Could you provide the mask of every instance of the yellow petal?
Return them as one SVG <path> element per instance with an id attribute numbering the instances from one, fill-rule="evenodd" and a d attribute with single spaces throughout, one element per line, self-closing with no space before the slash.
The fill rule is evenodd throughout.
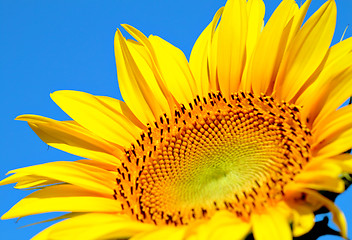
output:
<path id="1" fill-rule="evenodd" d="M 120 151 L 117 147 L 109 143 L 72 121 L 59 121 L 35 115 L 22 115 L 15 118 L 18 120 L 27 121 L 32 129 L 44 142 L 53 147 L 85 158 L 114 163 L 119 163 L 119 160 L 113 155 Z"/>
<path id="2" fill-rule="evenodd" d="M 130 39 L 126 41 L 126 43 L 131 55 L 144 79 L 146 83 L 152 91 L 153 95 L 158 102 L 163 111 L 169 116 L 171 116 L 170 107 L 159 85 L 159 81 L 157 79 L 157 75 L 161 75 L 153 70 L 153 60 L 149 54 L 148 49 L 140 43 Z"/>
<path id="3" fill-rule="evenodd" d="M 126 120 L 124 119 L 126 118 L 139 128 L 142 129 L 147 130 L 147 129 L 146 125 L 140 122 L 140 121 L 133 113 L 126 103 L 117 99 L 105 96 L 93 96 L 97 99 L 104 104 L 118 115 L 126 117 L 122 119 Z M 127 121 L 127 125 L 131 124 Z M 138 132 L 139 134 L 139 129 Z M 132 133 L 135 134 L 137 133 Z"/>
<path id="4" fill-rule="evenodd" d="M 53 162 L 12 170 L 7 174 L 16 173 L 8 177 L 0 182 L 0 186 L 1 185 L 9 184 L 18 182 L 27 181 L 26 177 L 28 176 L 32 177 L 38 176 L 38 179 L 51 179 L 59 181 L 65 182 L 82 187 L 82 188 L 100 193 L 113 195 L 114 194 L 112 186 L 116 185 L 116 180 L 115 175 L 105 170 L 92 166 L 87 165 L 82 163 L 72 162 Z"/>
<path id="5" fill-rule="evenodd" d="M 15 188 L 20 189 L 37 189 L 35 188 L 54 184 L 61 183 L 60 181 L 49 179 L 44 179 L 40 177 L 36 176 L 25 176 L 22 180 L 15 185 Z"/>
<path id="6" fill-rule="evenodd" d="M 209 79 L 210 77 L 209 85 L 210 91 L 215 92 L 220 91 L 219 81 L 218 76 L 218 58 L 217 60 L 218 55 L 219 35 L 219 30 L 217 27 L 214 32 L 212 34 L 211 46 L 210 50 L 208 66 L 209 72 Z"/>
<path id="7" fill-rule="evenodd" d="M 131 219 L 128 216 L 115 214 L 95 213 L 90 213 L 70 218 L 53 225 L 36 235 L 32 240 L 45 240 L 49 239 L 54 240 L 85 240 L 108 239 L 126 239 L 138 233 L 153 229 L 153 225 L 138 222 Z"/>
<path id="8" fill-rule="evenodd" d="M 336 20 L 336 5 L 333 0 L 329 0 L 316 12 L 308 20 L 293 39 L 284 56 L 277 78 L 276 91 L 280 99 L 290 100 L 295 97 L 296 94 L 309 78 L 317 69 L 324 59 L 327 53 L 333 36 Z"/>
<path id="9" fill-rule="evenodd" d="M 151 231 L 145 232 L 138 234 L 137 234 L 130 238 L 130 240 L 149 240 L 154 239 L 173 240 L 180 240 L 184 239 L 185 227 L 176 227 L 170 226 L 172 227 L 159 227 L 158 229 Z"/>
<path id="10" fill-rule="evenodd" d="M 217 59 L 217 74 L 220 88 L 224 97 L 230 97 L 231 93 L 237 92 L 242 76 L 243 70 L 245 66 L 246 52 L 245 53 L 248 25 L 246 0 L 230 0 L 226 3 L 221 20 L 218 27 Z"/>
<path id="11" fill-rule="evenodd" d="M 341 75 L 345 71 L 350 68 L 350 64 L 352 60 L 352 38 L 349 38 L 331 47 L 327 57 L 326 62 L 323 69 L 321 73 L 312 85 L 302 92 L 298 99 L 297 103 L 300 105 L 304 105 L 304 113 L 306 116 L 309 112 L 309 118 L 314 120 L 316 116 L 324 105 L 328 94 L 333 87 L 334 89 L 334 79 Z M 337 108 L 330 110 L 333 111 Z M 328 88 L 328 91 L 324 90 Z"/>
<path id="12" fill-rule="evenodd" d="M 117 164 L 112 164 L 108 162 L 104 162 L 96 160 L 86 159 L 81 159 L 83 160 L 78 160 L 74 162 L 82 163 L 86 165 L 88 165 L 96 167 L 110 171 L 115 171 L 117 166 L 120 166 Z"/>
<path id="13" fill-rule="evenodd" d="M 322 158 L 318 159 L 313 158 L 311 163 L 306 164 L 305 171 L 303 171 L 295 177 L 295 184 L 297 184 L 302 188 L 308 188 L 327 191 L 340 193 L 345 190 L 345 186 L 344 181 L 340 179 L 340 175 L 341 175 L 343 171 L 340 165 L 331 159 Z"/>
<path id="14" fill-rule="evenodd" d="M 352 172 L 352 159 L 350 159 L 348 160 L 343 162 L 339 164 L 343 170 L 343 171 L 351 174 Z"/>
<path id="15" fill-rule="evenodd" d="M 83 214 L 86 214 L 84 213 L 78 213 L 74 212 L 76 213 L 69 213 L 63 214 L 57 217 L 52 218 L 45 220 L 25 225 L 22 227 L 27 227 L 32 226 L 43 223 L 47 223 L 55 221 L 63 220 L 69 218 L 79 216 Z"/>
<path id="16" fill-rule="evenodd" d="M 306 207 L 302 205 L 297 205 L 293 207 L 293 219 L 292 232 L 294 237 L 297 237 L 307 233 L 308 232 L 312 229 L 315 224 L 315 216 L 312 210 L 308 207 Z"/>
<path id="17" fill-rule="evenodd" d="M 292 240 L 292 235 L 289 223 L 285 216 L 279 211 L 271 209 L 268 209 L 268 211 L 262 214 L 253 214 L 251 219 L 253 226 L 253 235 L 256 240 Z"/>
<path id="18" fill-rule="evenodd" d="M 164 80 L 166 86 L 172 93 L 178 102 L 183 104 L 187 104 L 193 102 L 193 100 L 199 92 L 197 91 L 195 83 L 193 77 L 189 68 L 187 59 L 181 51 L 164 40 L 159 37 L 155 36 L 151 36 L 148 38 L 154 50 L 156 56 L 156 60 L 158 64 L 160 72 Z"/>
<path id="19" fill-rule="evenodd" d="M 255 47 L 257 43 L 258 39 L 261 34 L 262 29 L 264 24 L 265 6 L 264 2 L 261 0 L 248 0 L 247 5 L 248 27 L 247 37 L 246 44 L 246 54 L 247 58 L 250 58 Z"/>
<path id="20" fill-rule="evenodd" d="M 319 158 L 320 166 L 322 161 L 328 166 L 330 165 L 334 165 L 336 169 L 337 165 L 340 169 L 341 174 L 339 175 L 340 179 L 341 177 L 344 173 L 352 173 L 352 155 L 349 153 L 346 153 L 327 158 L 321 157 L 323 158 Z"/>
<path id="21" fill-rule="evenodd" d="M 352 70 L 351 66 L 352 57 L 352 53 L 350 52 L 327 66 L 323 70 L 313 84 L 302 93 L 298 99 L 296 104 L 303 106 L 302 113 L 302 118 L 307 118 L 312 126 L 316 125 L 327 116 L 336 110 L 346 99 L 352 95 L 352 86 L 351 82 L 352 78 Z M 328 55 L 327 62 L 330 60 Z"/>
<path id="22" fill-rule="evenodd" d="M 124 100 L 129 107 L 137 117 L 143 124 L 152 123 L 157 119 L 163 114 L 162 104 L 159 103 L 152 93 L 152 90 L 143 77 L 140 70 L 137 65 L 130 52 L 127 46 L 126 41 L 118 29 L 115 35 L 115 53 L 116 63 L 118 75 L 119 84 L 122 96 Z"/>
<path id="23" fill-rule="evenodd" d="M 148 58 L 148 61 L 150 66 L 153 72 L 158 85 L 158 86 L 162 92 L 166 99 L 169 105 L 171 114 L 173 114 L 174 110 L 174 105 L 177 104 L 174 99 L 171 93 L 165 84 L 161 74 L 157 60 L 157 58 L 151 43 L 150 42 L 146 36 L 144 35 L 139 31 L 131 26 L 126 24 L 122 24 L 122 27 L 142 45 L 146 51 L 144 53 L 145 58 Z"/>
<path id="24" fill-rule="evenodd" d="M 314 155 L 320 157 L 325 157 L 325 158 L 340 154 L 352 148 L 352 129 L 348 129 L 340 134 L 336 134 L 329 142 L 324 142 L 322 143 L 314 149 Z"/>
<path id="25" fill-rule="evenodd" d="M 213 36 L 216 26 L 223 11 L 223 8 L 220 8 L 215 15 L 212 21 L 205 29 L 198 38 L 194 45 L 190 56 L 189 65 L 194 77 L 195 81 L 196 87 L 200 93 L 200 97 L 206 96 L 210 90 L 209 88 L 210 80 L 209 66 L 211 50 Z"/>
<path id="26" fill-rule="evenodd" d="M 332 176 L 331 172 L 325 172 L 321 171 L 319 172 L 310 172 L 306 174 L 301 174 L 296 177 L 295 180 L 302 188 L 308 188 L 317 190 L 321 190 L 339 193 L 341 193 L 345 190 L 345 186 L 344 181 L 340 179 L 338 175 L 336 176 Z"/>
<path id="27" fill-rule="evenodd" d="M 336 159 L 337 159 L 344 155 L 341 155 L 335 158 L 312 158 L 311 162 L 308 163 L 305 167 L 305 171 L 300 172 L 302 173 L 303 175 L 306 171 L 308 176 L 310 173 L 311 172 L 316 172 L 320 171 L 328 173 L 329 172 L 330 172 L 330 176 L 334 177 L 338 176 L 341 172 L 341 168 L 335 164 Z"/>
<path id="28" fill-rule="evenodd" d="M 352 95 L 352 83 L 351 85 L 352 77 L 352 67 L 348 67 L 350 68 L 340 72 L 330 83 L 326 85 L 326 89 L 322 91 L 323 93 L 319 99 L 321 100 L 325 100 L 323 106 L 321 110 L 316 118 L 316 122 L 320 121 L 339 107 Z M 328 91 L 327 87 L 330 87 L 330 91 Z"/>
<path id="29" fill-rule="evenodd" d="M 285 50 L 290 29 L 292 22 L 291 20 L 298 8 L 294 0 L 286 0 L 281 3 L 270 18 L 263 30 L 259 38 L 249 65 L 247 79 L 252 85 L 253 92 L 259 95 L 262 93 L 271 93 L 270 87 L 271 89 L 276 76 Z"/>
<path id="30" fill-rule="evenodd" d="M 65 184 L 63 185 L 57 185 L 46 187 L 43 189 L 35 192 L 24 198 L 15 205 L 6 213 L 1 217 L 4 219 L 16 218 L 31 215 L 49 212 L 113 212 L 115 213 L 121 211 L 121 206 L 118 201 L 113 198 L 112 195 L 104 195 L 82 189 L 82 188 L 72 185 Z"/>
<path id="31" fill-rule="evenodd" d="M 108 102 L 106 97 L 101 100 L 94 96 L 87 93 L 75 91 L 64 90 L 52 93 L 51 96 L 54 102 L 78 123 L 85 128 L 102 138 L 122 146 L 128 146 L 135 141 L 136 136 L 137 138 L 142 130 L 132 123 L 123 113 L 118 111 L 120 103 L 117 99 L 113 105 L 107 104 L 115 101 L 112 99 Z"/>
<path id="32" fill-rule="evenodd" d="M 352 159 L 352 155 L 348 153 L 344 153 L 342 154 L 333 156 L 328 158 L 322 157 L 317 157 L 313 158 L 319 160 L 317 161 L 317 165 L 322 163 L 322 162 L 326 162 L 328 164 L 336 164 L 341 162 L 350 160 Z M 320 160 L 320 163 L 319 162 Z"/>
<path id="33" fill-rule="evenodd" d="M 316 140 L 314 141 L 318 144 L 324 141 L 328 141 L 333 137 L 336 135 L 341 133 L 351 128 L 352 128 L 352 105 L 347 105 L 349 106 L 344 107 L 333 112 L 321 121 L 316 125 L 315 125 L 313 130 L 316 130 L 313 132 L 313 136 L 316 136 Z"/>
<path id="34" fill-rule="evenodd" d="M 242 79 L 240 85 L 240 89 L 243 91 L 248 92 L 252 91 L 252 83 L 248 77 L 248 68 L 250 64 L 250 59 L 252 59 L 252 55 L 257 44 L 259 36 L 260 36 L 264 26 L 265 5 L 262 0 L 249 0 L 247 3 L 248 30 L 247 34 L 246 47 L 246 64 L 243 73 Z"/>
<path id="35" fill-rule="evenodd" d="M 185 238 L 191 240 L 211 240 L 228 239 L 239 240 L 243 239 L 250 233 L 251 227 L 250 223 L 236 217 L 234 214 L 227 211 L 221 211 L 217 212 L 212 216 L 210 220 L 207 220 L 198 224 L 190 225 L 186 233 Z"/>
<path id="36" fill-rule="evenodd" d="M 288 44 L 289 45 L 294 37 L 296 36 L 299 31 L 301 27 L 310 5 L 312 0 L 308 0 L 304 2 L 304 3 L 299 9 L 294 16 L 291 28 L 289 37 L 287 42 Z"/>
<path id="37" fill-rule="evenodd" d="M 352 52 L 352 37 L 349 38 L 344 40 L 336 44 L 330 48 L 330 52 L 329 57 L 326 64 L 327 66 L 331 65 L 344 58 L 344 57 Z"/>
<path id="38" fill-rule="evenodd" d="M 343 213 L 332 201 L 327 198 L 323 196 L 319 193 L 313 190 L 306 189 L 302 189 L 301 191 L 306 193 L 320 202 L 332 213 L 334 222 L 339 228 L 341 232 L 342 237 L 347 238 L 347 226 L 345 217 Z"/>

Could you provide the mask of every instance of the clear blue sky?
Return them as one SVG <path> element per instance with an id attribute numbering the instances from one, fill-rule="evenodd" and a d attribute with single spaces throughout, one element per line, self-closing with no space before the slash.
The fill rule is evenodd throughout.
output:
<path id="1" fill-rule="evenodd" d="M 105 95 L 121 99 L 117 83 L 113 45 L 115 30 L 122 23 L 132 24 L 147 35 L 152 34 L 160 36 L 181 49 L 188 56 L 197 37 L 212 18 L 217 9 L 225 4 L 225 0 L 181 0 L 177 1 L 113 0 L 98 1 L 86 0 L 17 1 L 9 0 L 0 0 L 0 81 L 1 109 L 0 178 L 3 178 L 6 172 L 12 169 L 56 160 L 75 160 L 79 158 L 46 146 L 30 129 L 25 123 L 12 120 L 18 115 L 31 113 L 42 115 L 56 119 L 64 120 L 69 118 L 49 99 L 49 93 L 57 90 L 68 89 L 83 91 L 98 95 Z M 45 219 L 45 216 L 23 218 L 17 224 L 15 220 L 0 221 L 0 239 L 28 239 L 49 224 L 44 224 L 18 229 L 22 225 Z M 346 26 L 352 23 L 351 9 L 352 4 L 351 0 L 338 0 L 338 17 L 334 43 L 338 42 Z M 14 190 L 13 186 L 0 187 L 0 211 L 1 215 L 29 192 Z M 349 204 L 352 198 L 352 189 L 338 198 L 337 203 L 345 212 L 352 227 L 352 215 Z M 266 0 L 266 21 L 280 0 Z M 310 13 L 325 1 L 313 0 Z M 347 32 L 346 37 L 350 37 L 352 33 L 351 27 Z"/>

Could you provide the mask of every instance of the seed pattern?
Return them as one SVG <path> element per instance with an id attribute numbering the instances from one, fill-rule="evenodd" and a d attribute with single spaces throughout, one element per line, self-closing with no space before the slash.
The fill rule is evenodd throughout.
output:
<path id="1" fill-rule="evenodd" d="M 211 217 L 218 210 L 227 209 L 243 219 L 247 219 L 253 211 L 258 211 L 281 200 L 284 196 L 285 185 L 294 179 L 310 159 L 310 131 L 300 120 L 299 107 L 285 102 L 276 103 L 272 97 L 262 95 L 257 97 L 250 93 L 241 92 L 231 95 L 231 99 L 226 99 L 219 93 L 210 93 L 204 98 L 196 97 L 193 102 L 176 109 L 173 117 L 165 115 L 152 125 L 148 125 L 148 130 L 130 148 L 125 150 L 127 161 L 122 161 L 122 165 L 117 168 L 117 184 L 114 197 L 119 200 L 124 211 L 134 216 L 138 221 L 178 225 L 187 224 L 196 219 Z"/>

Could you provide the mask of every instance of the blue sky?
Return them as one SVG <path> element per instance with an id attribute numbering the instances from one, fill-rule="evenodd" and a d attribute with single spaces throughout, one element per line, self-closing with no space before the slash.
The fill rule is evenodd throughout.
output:
<path id="1" fill-rule="evenodd" d="M 0 0 L 0 78 L 2 86 L 0 90 L 2 115 L 0 125 L 2 135 L 0 147 L 0 179 L 11 169 L 57 160 L 75 160 L 79 158 L 48 147 L 31 131 L 27 124 L 13 120 L 17 115 L 30 113 L 42 115 L 64 121 L 69 118 L 50 100 L 49 93 L 64 89 L 79 90 L 98 95 L 104 95 L 121 99 L 118 87 L 113 47 L 113 38 L 117 27 L 123 23 L 131 24 L 147 35 L 152 34 L 160 36 L 181 49 L 188 56 L 197 37 L 212 18 L 217 9 L 225 4 L 224 0 L 191 0 L 168 1 L 156 0 L 152 1 L 138 0 L 133 1 L 121 0 L 108 0 L 104 1 L 80 0 L 22 1 Z M 0 239 L 28 239 L 49 224 L 44 224 L 23 228 L 18 227 L 46 218 L 42 216 L 22 219 L 17 224 L 15 220 L 0 221 Z M 338 10 L 337 26 L 333 43 L 338 42 L 346 26 L 352 23 L 350 12 L 352 5 L 351 0 L 337 0 Z M 15 203 L 29 192 L 12 189 L 13 186 L 0 187 L 0 215 L 4 213 Z M 337 199 L 337 203 L 344 212 L 352 227 L 352 216 L 349 203 L 352 198 L 352 188 Z M 266 0 L 266 21 L 280 1 L 276 0 Z M 313 0 L 309 15 L 325 1 Z M 352 28 L 347 30 L 346 37 L 351 37 Z M 325 237 L 321 239 L 336 239 L 331 237 Z"/>

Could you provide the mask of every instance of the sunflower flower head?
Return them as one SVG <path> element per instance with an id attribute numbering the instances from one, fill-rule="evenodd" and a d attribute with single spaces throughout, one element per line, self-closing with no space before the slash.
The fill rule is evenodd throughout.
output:
<path id="1" fill-rule="evenodd" d="M 64 219 L 41 232 L 32 239 L 243 239 L 252 234 L 255 239 L 290 239 L 306 234 L 314 227 L 316 211 L 325 206 L 333 215 L 333 219 L 343 237 L 347 237 L 345 216 L 323 192 L 342 193 L 345 189 L 342 173 L 352 173 L 352 157 L 347 151 L 352 148 L 352 105 L 339 108 L 352 94 L 352 40 L 348 39 L 330 47 L 336 20 L 336 6 L 334 0 L 329 0 L 303 24 L 311 0 L 306 1 L 300 8 L 293 0 L 283 0 L 265 25 L 263 21 L 265 8 L 262 0 L 230 0 L 217 13 L 195 43 L 189 61 L 180 50 L 157 36 L 145 36 L 130 25 L 122 25 L 135 40 L 126 40 L 118 29 L 115 36 L 115 56 L 120 89 L 124 101 L 75 91 L 59 91 L 51 94 L 53 101 L 73 119 L 68 121 L 59 121 L 35 115 L 23 115 L 16 118 L 27 122 L 40 138 L 50 146 L 84 158 L 74 162 L 53 162 L 9 171 L 13 174 L 0 182 L 4 184 L 17 183 L 16 189 L 38 188 L 3 215 L 2 219 L 15 218 L 47 212 L 68 212 L 59 219 Z"/>

